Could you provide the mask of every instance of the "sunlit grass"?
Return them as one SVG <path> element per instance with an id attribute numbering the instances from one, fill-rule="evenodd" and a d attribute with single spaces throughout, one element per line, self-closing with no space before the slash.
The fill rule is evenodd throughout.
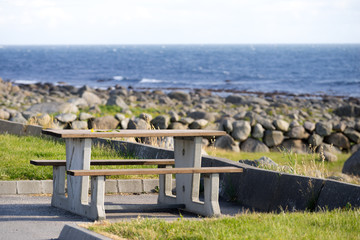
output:
<path id="1" fill-rule="evenodd" d="M 333 211 L 313 212 L 279 213 L 247 213 L 239 215 L 235 217 L 209 218 L 196 221 L 192 220 L 180 219 L 176 221 L 168 222 L 158 219 L 139 219 L 115 223 L 110 224 L 106 222 L 96 224 L 92 224 L 87 227 L 91 230 L 109 236 L 113 239 L 119 239 L 123 238 L 130 239 L 231 239 L 331 239 L 359 239 L 360 225 L 360 210 L 338 210 Z"/>

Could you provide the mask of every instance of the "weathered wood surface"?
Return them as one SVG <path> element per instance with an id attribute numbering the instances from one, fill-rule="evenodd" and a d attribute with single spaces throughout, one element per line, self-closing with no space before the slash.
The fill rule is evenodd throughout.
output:
<path id="1" fill-rule="evenodd" d="M 61 129 L 59 130 L 47 129 L 42 131 L 43 134 L 49 135 L 61 138 L 117 138 L 140 137 L 213 137 L 226 135 L 226 132 L 222 131 L 210 130 L 92 130 L 65 130 Z"/>
<path id="2" fill-rule="evenodd" d="M 108 159 L 106 160 L 92 160 L 90 161 L 90 165 L 174 165 L 176 160 L 172 159 L 126 159 L 122 160 L 114 159 Z M 66 160 L 30 160 L 30 164 L 32 164 L 38 166 L 65 166 L 66 164 Z"/>
<path id="3" fill-rule="evenodd" d="M 141 175 L 164 174 L 184 174 L 207 173 L 236 173 L 243 172 L 243 168 L 229 167 L 210 167 L 206 168 L 169 168 L 147 169 L 110 169 L 88 170 L 67 170 L 68 174 L 72 176 L 101 176 L 122 175 Z"/>

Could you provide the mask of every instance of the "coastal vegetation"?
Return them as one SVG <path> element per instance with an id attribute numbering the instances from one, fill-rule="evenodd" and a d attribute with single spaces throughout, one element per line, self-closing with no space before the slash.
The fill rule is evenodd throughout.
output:
<path id="1" fill-rule="evenodd" d="M 40 167 L 34 166 L 29 163 L 31 159 L 41 159 L 45 160 L 52 159 L 65 159 L 65 142 L 49 138 L 45 138 L 29 136 L 23 136 L 21 137 L 8 134 L 0 134 L 0 180 L 39 180 L 52 179 L 52 167 Z M 280 166 L 286 166 L 286 168 L 279 167 L 273 170 L 281 170 L 291 173 L 312 176 L 325 177 L 341 175 L 341 170 L 343 164 L 349 156 L 349 154 L 341 154 L 337 155 L 339 160 L 336 162 L 325 162 L 318 158 L 318 154 L 300 154 L 281 152 L 259 153 L 251 153 L 243 152 L 239 153 L 213 148 L 206 148 L 206 152 L 212 156 L 226 158 L 235 161 L 247 159 L 250 160 L 255 160 L 265 156 L 270 158 Z M 133 156 L 125 155 L 107 147 L 101 146 L 94 146 L 92 152 L 92 159 L 108 159 L 131 158 Z M 157 176 L 134 176 L 137 178 L 155 178 Z M 128 176 L 118 176 L 117 178 L 130 177 Z M 353 179 L 346 178 L 353 183 Z M 138 166 L 125 166 L 137 168 Z M 95 168 L 101 168 L 99 165 Z"/>
<path id="2" fill-rule="evenodd" d="M 299 212 L 291 213 L 287 212 L 275 213 L 254 213 L 248 212 L 232 217 L 211 218 L 199 219 L 196 221 L 183 219 L 181 218 L 176 221 L 169 222 L 161 219 L 138 219 L 113 223 L 104 222 L 86 225 L 88 229 L 105 235 L 115 239 L 225 239 L 320 239 L 358 239 L 360 226 L 360 209 L 338 209 L 331 211 L 326 210 L 318 212 Z"/>

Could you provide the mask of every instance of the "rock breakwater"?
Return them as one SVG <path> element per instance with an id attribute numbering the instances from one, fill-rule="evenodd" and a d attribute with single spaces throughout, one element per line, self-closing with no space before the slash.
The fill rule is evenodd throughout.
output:
<path id="1" fill-rule="evenodd" d="M 331 96 L 287 96 L 274 93 L 240 94 L 231 94 L 226 97 L 222 97 L 206 90 L 195 90 L 189 93 L 175 90 L 167 93 L 159 90 L 153 91 L 136 91 L 119 86 L 107 89 L 95 89 L 85 86 L 78 88 L 67 85 L 55 85 L 47 83 L 40 83 L 28 85 L 15 85 L 10 82 L 0 80 L 0 119 L 8 120 L 23 123 L 40 125 L 44 127 L 78 129 L 112 129 L 116 128 L 127 129 L 214 129 L 227 131 L 228 135 L 206 143 L 212 144 L 216 147 L 236 151 L 260 152 L 277 151 L 281 149 L 286 149 L 300 153 L 304 153 L 322 149 L 324 157 L 329 161 L 336 161 L 336 153 L 355 151 L 360 148 L 360 100 L 355 98 L 347 98 Z"/>

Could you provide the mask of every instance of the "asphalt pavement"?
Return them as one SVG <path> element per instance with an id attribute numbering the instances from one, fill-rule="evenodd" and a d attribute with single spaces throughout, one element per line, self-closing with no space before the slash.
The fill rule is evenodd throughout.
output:
<path id="1" fill-rule="evenodd" d="M 91 223 L 94 222 L 85 218 L 51 206 L 51 196 L 19 195 L 0 195 L 0 240 L 37 239 L 57 239 L 66 224 L 74 225 Z M 107 213 L 107 221 L 113 222 L 124 221 L 140 217 L 157 218 L 171 221 L 180 218 L 199 219 L 198 216 L 177 210 L 167 210 L 159 212 L 143 212 L 139 211 L 125 212 Z M 127 195 L 107 195 L 105 199 L 106 204 L 157 204 L 157 194 L 129 194 Z M 242 209 L 239 205 L 220 201 L 222 214 L 229 215 L 233 215 L 241 213 Z"/>

